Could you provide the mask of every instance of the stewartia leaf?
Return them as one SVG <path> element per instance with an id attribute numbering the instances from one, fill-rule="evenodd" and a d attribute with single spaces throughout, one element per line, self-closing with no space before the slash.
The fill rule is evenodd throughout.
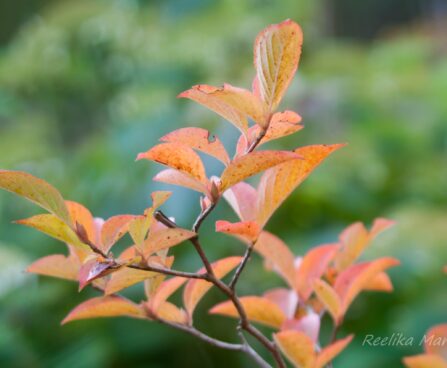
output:
<path id="1" fill-rule="evenodd" d="M 63 242 L 85 250 L 85 251 L 89 251 L 89 247 L 81 241 L 71 228 L 63 221 L 59 218 L 54 215 L 50 214 L 39 214 L 41 215 L 36 215 L 29 218 L 16 221 L 16 223 L 30 227 L 38 230 L 54 238 Z"/>
<path id="2" fill-rule="evenodd" d="M 153 210 L 154 209 L 150 208 L 145 211 L 145 215 L 140 216 L 136 216 L 129 224 L 129 233 L 132 239 L 137 246 L 141 248 L 149 230 L 151 223 L 153 220 Z"/>
<path id="3" fill-rule="evenodd" d="M 417 356 L 407 357 L 403 359 L 405 365 L 409 368 L 447 368 L 447 361 L 441 357 L 437 355 L 431 354 L 422 354 Z"/>
<path id="4" fill-rule="evenodd" d="M 118 215 L 109 218 L 103 225 L 101 231 L 101 243 L 102 243 L 100 247 L 103 252 L 107 253 L 114 244 L 129 231 L 129 224 L 137 217 L 134 215 Z"/>
<path id="5" fill-rule="evenodd" d="M 188 321 L 188 316 L 184 310 L 179 308 L 173 304 L 169 302 L 163 302 L 158 309 L 156 316 L 161 319 L 167 321 L 174 323 L 181 324 L 186 324 Z"/>
<path id="6" fill-rule="evenodd" d="M 168 298 L 180 288 L 187 280 L 186 278 L 176 277 L 172 277 L 166 281 L 162 282 L 155 291 L 153 291 L 152 295 L 148 295 L 148 301 L 147 305 L 156 313 L 162 304 L 166 302 Z"/>
<path id="7" fill-rule="evenodd" d="M 256 75 L 254 83 L 254 88 L 255 94 L 258 94 L 268 107 L 269 111 L 273 111 L 278 106 L 294 75 L 297 69 L 300 56 L 303 39 L 302 31 L 298 24 L 290 20 L 287 20 L 279 24 L 272 25 L 263 30 L 256 38 L 254 46 L 254 63 L 256 71 Z"/>
<path id="8" fill-rule="evenodd" d="M 273 335 L 276 343 L 280 349 L 288 359 L 292 363 L 294 367 L 301 368 L 314 368 L 316 360 L 316 355 L 314 349 L 314 343 L 310 337 L 299 331 L 288 330 L 279 332 Z"/>
<path id="9" fill-rule="evenodd" d="M 309 312 L 308 314 L 303 316 L 298 319 L 290 319 L 284 322 L 282 326 L 281 325 L 281 330 L 293 330 L 298 331 L 303 333 L 310 338 L 315 343 L 317 343 L 319 335 L 320 327 L 320 317 L 317 313 Z"/>
<path id="10" fill-rule="evenodd" d="M 0 170 L 0 188 L 14 193 L 27 199 L 50 212 L 71 227 L 70 217 L 66 206 L 64 200 L 59 192 L 52 186 L 43 180 L 24 172 Z"/>
<path id="11" fill-rule="evenodd" d="M 108 296 L 104 297 L 98 297 L 90 299 L 74 308 L 65 318 L 61 324 L 65 324 L 72 321 L 77 320 L 94 318 L 126 316 L 137 318 L 144 318 L 145 316 L 143 309 L 139 306 L 125 298 L 116 296 Z"/>
<path id="12" fill-rule="evenodd" d="M 258 237 L 261 230 L 259 226 L 256 222 L 252 221 L 246 221 L 234 223 L 231 223 L 227 221 L 220 220 L 216 222 L 216 232 L 220 232 L 230 234 L 235 236 L 244 238 L 250 242 L 255 242 Z"/>
<path id="13" fill-rule="evenodd" d="M 165 183 L 184 187 L 201 193 L 208 194 L 207 186 L 202 182 L 194 178 L 189 175 L 177 170 L 173 169 L 167 169 L 158 173 L 152 180 Z"/>
<path id="14" fill-rule="evenodd" d="M 258 208 L 258 222 L 262 227 L 266 223 L 272 214 L 300 183 L 328 156 L 334 151 L 342 147 L 344 144 L 336 144 L 332 145 L 318 145 L 302 147 L 294 151 L 305 159 L 300 160 L 293 160 L 274 167 L 266 171 L 261 178 L 258 190 L 259 197 Z"/>
<path id="15" fill-rule="evenodd" d="M 209 282 L 205 280 L 196 279 L 192 279 L 188 281 L 185 287 L 183 295 L 183 300 L 185 308 L 189 316 L 193 317 L 192 316 L 196 306 L 203 297 L 210 289 L 213 285 Z M 219 279 L 224 277 L 236 267 L 240 262 L 242 258 L 240 257 L 228 257 L 215 262 L 211 265 L 215 275 Z M 206 269 L 201 269 L 198 273 L 204 273 Z"/>
<path id="16" fill-rule="evenodd" d="M 221 192 L 222 192 L 234 185 L 248 178 L 272 167 L 288 161 L 296 161 L 302 158 L 300 155 L 293 152 L 285 151 L 255 151 L 235 159 L 231 163 L 223 172 L 221 178 Z"/>
<path id="17" fill-rule="evenodd" d="M 424 347 L 426 352 L 430 354 L 436 354 L 442 357 L 447 360 L 447 324 L 442 324 L 433 327 L 426 333 L 425 338 L 425 342 Z"/>
<path id="18" fill-rule="evenodd" d="M 263 231 L 260 235 L 253 249 L 258 252 L 264 259 L 267 267 L 275 271 L 288 283 L 291 288 L 295 289 L 295 275 L 294 256 L 287 245 L 279 238 L 269 232 Z"/>
<path id="19" fill-rule="evenodd" d="M 314 281 L 322 276 L 326 272 L 327 268 L 334 257 L 338 248 L 338 244 L 329 244 L 316 247 L 310 250 L 302 259 L 296 272 L 296 289 L 302 300 L 307 300 L 311 294 L 313 290 L 312 286 Z"/>
<path id="20" fill-rule="evenodd" d="M 316 363 L 314 368 L 323 368 L 344 350 L 347 346 L 353 339 L 353 334 L 346 337 L 337 341 L 330 345 L 324 348 L 318 355 Z"/>
<path id="21" fill-rule="evenodd" d="M 93 243 L 96 243 L 97 239 L 97 233 L 94 219 L 91 213 L 87 208 L 80 204 L 76 202 L 70 201 L 65 201 L 66 206 L 68 210 L 71 221 L 75 230 L 84 232 L 88 240 Z"/>
<path id="22" fill-rule="evenodd" d="M 365 287 L 372 280 L 379 274 L 390 267 L 398 266 L 400 262 L 396 259 L 389 257 L 385 257 L 369 262 L 360 263 L 350 267 L 338 275 L 334 285 L 334 289 L 339 296 L 342 302 L 342 315 L 346 312 L 352 302 L 355 298 Z"/>
<path id="23" fill-rule="evenodd" d="M 154 161 L 185 173 L 205 184 L 207 183 L 207 180 L 204 166 L 198 154 L 191 148 L 185 145 L 174 143 L 163 143 L 155 146 L 146 152 L 141 153 L 137 156 L 137 160 L 145 159 Z"/>
<path id="24" fill-rule="evenodd" d="M 107 275 L 119 269 L 121 267 L 112 260 L 106 260 L 101 257 L 97 257 L 86 261 L 80 268 L 78 276 L 79 286 L 79 290 L 81 290 L 87 285 L 93 281 L 99 278 Z"/>
<path id="25" fill-rule="evenodd" d="M 294 317 L 298 302 L 298 298 L 296 294 L 293 290 L 282 288 L 276 288 L 268 291 L 264 293 L 264 297 L 278 305 L 288 319 L 292 319 Z"/>
<path id="26" fill-rule="evenodd" d="M 341 321 L 342 316 L 343 318 L 342 302 L 339 296 L 331 286 L 321 279 L 315 280 L 313 285 L 315 293 L 320 301 L 322 302 L 325 308 L 333 318 L 335 325 L 338 325 Z"/>
<path id="27" fill-rule="evenodd" d="M 210 132 L 201 128 L 190 127 L 186 128 L 182 128 L 174 131 L 160 138 L 160 141 L 187 145 L 187 146 L 205 153 L 221 161 L 224 165 L 228 165 L 230 161 L 227 151 L 219 139 L 215 136 L 210 135 Z"/>
<path id="28" fill-rule="evenodd" d="M 246 312 L 247 316 L 250 321 L 256 322 L 275 328 L 279 329 L 286 319 L 285 315 L 278 305 L 266 298 L 255 296 L 247 296 L 241 297 L 239 299 Z M 239 314 L 231 301 L 227 301 L 216 305 L 210 311 L 211 314 L 218 314 L 226 316 L 238 318 Z"/>
<path id="29" fill-rule="evenodd" d="M 365 290 L 371 291 L 392 292 L 393 290 L 393 286 L 391 280 L 388 275 L 384 272 L 382 272 L 378 274 L 367 284 L 366 283 Z"/>
<path id="30" fill-rule="evenodd" d="M 167 191 L 156 191 L 152 193 L 151 194 L 152 204 L 152 208 L 155 209 L 161 206 L 162 205 L 171 197 L 172 193 L 173 192 Z"/>
<path id="31" fill-rule="evenodd" d="M 126 267 L 122 267 L 111 275 L 109 280 L 107 281 L 105 289 L 105 295 L 110 295 L 115 293 L 121 290 L 157 275 L 157 273 L 149 271 L 142 270 L 131 268 Z"/>
<path id="32" fill-rule="evenodd" d="M 72 255 L 68 257 L 58 254 L 56 255 L 50 255 L 39 259 L 34 262 L 29 266 L 28 266 L 26 271 L 32 273 L 48 276 L 70 280 L 74 281 L 78 281 L 78 272 L 80 267 L 78 259 Z"/>
<path id="33" fill-rule="evenodd" d="M 194 86 L 190 89 L 179 94 L 178 97 L 184 98 L 188 98 L 206 107 L 215 112 L 231 123 L 236 127 L 244 134 L 245 134 L 248 128 L 248 122 L 245 114 L 236 109 L 227 102 L 217 96 L 213 95 L 217 88 L 215 87 L 201 84 Z"/>
<path id="34" fill-rule="evenodd" d="M 242 221 L 248 221 L 256 219 L 256 211 L 257 193 L 256 189 L 247 183 L 243 182 L 239 182 L 224 192 L 223 196 L 233 209 Z"/>
<path id="35" fill-rule="evenodd" d="M 161 250 L 169 248 L 177 245 L 188 239 L 195 237 L 197 234 L 194 232 L 179 228 L 167 228 L 156 231 L 149 232 L 149 235 L 145 241 L 142 250 L 144 255 L 148 256 Z"/>

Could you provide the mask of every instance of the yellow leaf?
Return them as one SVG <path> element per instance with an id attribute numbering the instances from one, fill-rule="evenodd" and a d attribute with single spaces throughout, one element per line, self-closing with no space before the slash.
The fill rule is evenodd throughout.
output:
<path id="1" fill-rule="evenodd" d="M 197 235 L 196 233 L 191 231 L 179 228 L 166 228 L 156 231 L 152 231 L 144 242 L 142 250 L 145 256 L 147 256 L 159 251 L 165 249 L 178 245 L 184 241 L 194 237 Z"/>
<path id="2" fill-rule="evenodd" d="M 429 354 L 422 354 L 417 356 L 407 357 L 403 359 L 405 365 L 409 368 L 447 368 L 447 361 L 441 357 L 437 355 Z"/>
<path id="3" fill-rule="evenodd" d="M 273 335 L 276 343 L 280 349 L 293 365 L 298 368 L 313 368 L 316 360 L 316 355 L 314 349 L 314 343 L 308 336 L 301 332 L 290 330 L 286 330 L 277 333 Z"/>
<path id="4" fill-rule="evenodd" d="M 163 302 L 159 307 L 156 313 L 157 316 L 162 319 L 173 323 L 184 324 L 188 323 L 188 317 L 184 310 L 179 308 L 173 304 L 169 302 Z"/>
<path id="5" fill-rule="evenodd" d="M 138 283 L 152 277 L 156 276 L 158 273 L 154 272 L 142 270 L 125 267 L 123 267 L 112 274 L 106 284 L 105 291 L 105 295 L 113 294 L 123 289 Z"/>
<path id="6" fill-rule="evenodd" d="M 318 298 L 323 304 L 332 317 L 337 326 L 341 321 L 343 310 L 342 312 L 342 307 L 340 298 L 333 288 L 323 280 L 318 279 L 314 281 L 314 291 Z"/>

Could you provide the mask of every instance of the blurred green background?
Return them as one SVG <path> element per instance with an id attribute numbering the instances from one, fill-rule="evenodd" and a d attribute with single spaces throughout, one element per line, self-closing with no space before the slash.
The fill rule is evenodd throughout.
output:
<path id="1" fill-rule="evenodd" d="M 140 213 L 149 203 L 149 192 L 158 189 L 174 189 L 175 193 L 163 210 L 187 227 L 199 211 L 197 194 L 150 181 L 160 167 L 146 162 L 133 163 L 137 153 L 149 149 L 165 132 L 188 125 L 204 127 L 217 134 L 233 150 L 237 133 L 230 125 L 197 104 L 175 98 L 178 93 L 196 83 L 220 84 L 224 82 L 249 87 L 253 76 L 252 43 L 257 33 L 266 26 L 291 17 L 303 26 L 305 40 L 300 68 L 282 107 L 296 110 L 303 116 L 306 129 L 293 136 L 271 144 L 271 148 L 293 148 L 304 144 L 348 142 L 348 146 L 328 160 L 298 189 L 267 226 L 285 240 L 297 255 L 322 242 L 335 241 L 340 230 L 357 219 L 369 223 L 379 215 L 397 220 L 397 226 L 380 237 L 364 258 L 387 255 L 398 256 L 403 265 L 391 272 L 396 290 L 393 294 L 363 294 L 353 305 L 341 335 L 353 331 L 357 338 L 336 362 L 335 367 L 401 367 L 400 357 L 421 352 L 421 346 L 362 347 L 365 334 L 384 336 L 397 332 L 418 338 L 432 325 L 447 320 L 446 278 L 442 274 L 442 265 L 447 263 L 447 3 L 443 0 L 279 0 L 58 0 L 0 0 L 0 168 L 28 171 L 53 183 L 68 198 L 85 204 L 97 216 L 106 218 L 118 213 Z M 240 354 L 218 350 L 163 326 L 124 319 L 82 321 L 61 327 L 59 323 L 72 307 L 95 294 L 94 290 L 78 293 L 76 284 L 23 274 L 26 265 L 40 256 L 63 251 L 64 246 L 36 232 L 9 223 L 37 212 L 33 206 L 8 194 L 0 192 L 0 367 L 251 367 L 251 363 Z M 212 259 L 243 252 L 243 247 L 232 238 L 213 234 L 213 220 L 236 217 L 223 202 L 204 227 L 205 248 Z M 263 265 L 256 256 L 247 268 L 239 293 L 248 295 L 282 283 L 276 276 L 259 271 Z M 236 340 L 228 319 L 208 316 L 205 311 L 222 297 L 214 291 L 199 308 L 203 315 L 197 322 L 215 336 Z M 200 262 L 187 244 L 175 249 L 177 268 L 195 270 Z M 129 289 L 125 294 L 137 300 L 142 296 L 141 286 Z M 209 159 L 208 173 L 218 174 L 222 167 Z"/>

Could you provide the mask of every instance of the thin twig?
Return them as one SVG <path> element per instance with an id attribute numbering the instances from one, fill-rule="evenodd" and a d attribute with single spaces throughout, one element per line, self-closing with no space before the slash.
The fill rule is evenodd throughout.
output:
<path id="1" fill-rule="evenodd" d="M 229 285 L 230 288 L 234 290 L 241 274 L 251 256 L 253 248 L 254 248 L 254 243 L 253 241 L 246 249 L 244 256 L 235 272 L 231 281 Z"/>
<path id="2" fill-rule="evenodd" d="M 258 145 L 264 137 L 267 131 L 268 127 L 265 127 L 267 128 L 261 130 L 261 131 L 257 137 L 251 144 L 248 148 L 246 152 L 247 154 L 252 152 Z"/>
<path id="3" fill-rule="evenodd" d="M 149 271 L 167 275 L 175 276 L 184 278 L 195 279 L 201 279 L 208 280 L 209 278 L 207 274 L 192 273 L 164 268 L 155 267 L 147 265 L 143 265 L 129 264 L 131 265 L 126 265 L 126 267 L 139 270 L 145 271 Z"/>
<path id="4" fill-rule="evenodd" d="M 213 203 L 203 211 L 200 214 L 197 218 L 192 227 L 192 231 L 198 233 L 199 230 L 201 225 L 206 218 L 214 209 L 217 203 L 218 202 L 215 202 Z"/>

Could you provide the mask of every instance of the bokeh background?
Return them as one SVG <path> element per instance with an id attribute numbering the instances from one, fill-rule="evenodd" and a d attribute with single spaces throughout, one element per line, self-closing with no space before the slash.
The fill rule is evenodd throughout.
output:
<path id="1" fill-rule="evenodd" d="M 393 294 L 363 294 L 352 307 L 341 335 L 353 331 L 357 338 L 336 362 L 335 367 L 401 367 L 400 357 L 421 352 L 421 346 L 362 347 L 365 334 L 388 336 L 395 332 L 419 339 L 430 325 L 447 321 L 446 277 L 442 275 L 442 265 L 447 263 L 447 3 L 443 0 L 215 0 L 0 0 L 0 168 L 30 171 L 58 187 L 66 198 L 86 204 L 96 216 L 105 217 L 121 213 L 140 213 L 149 203 L 149 192 L 169 187 L 150 180 L 160 167 L 148 162 L 133 163 L 137 153 L 148 149 L 167 131 L 189 125 L 204 127 L 219 135 L 233 150 L 237 131 L 209 111 L 189 101 L 176 99 L 176 94 L 196 83 L 221 84 L 225 82 L 248 87 L 252 78 L 252 40 L 263 27 L 291 17 L 304 28 L 305 42 L 299 71 L 282 106 L 298 111 L 304 118 L 305 129 L 292 137 L 270 144 L 270 148 L 293 148 L 304 144 L 348 142 L 348 146 L 329 159 L 294 193 L 267 226 L 285 240 L 297 255 L 322 242 L 335 241 L 341 229 L 358 219 L 369 224 L 379 215 L 397 220 L 397 226 L 380 237 L 364 258 L 387 255 L 398 256 L 403 265 L 391 272 L 396 290 Z M 96 294 L 91 290 L 78 294 L 76 284 L 24 274 L 26 264 L 41 256 L 62 251 L 64 246 L 36 232 L 10 223 L 36 213 L 35 207 L 6 193 L 0 193 L 0 367 L 251 367 L 251 363 L 238 353 L 221 351 L 167 327 L 125 319 L 91 320 L 60 327 L 59 323 L 73 306 Z M 205 247 L 212 259 L 242 252 L 243 248 L 236 240 L 222 235 L 213 236 L 213 219 L 236 219 L 224 202 L 204 226 Z M 175 193 L 163 210 L 187 227 L 199 211 L 197 194 L 172 187 Z M 239 293 L 251 294 L 282 283 L 275 275 L 261 272 L 262 264 L 256 256 L 247 268 Z M 199 307 L 199 325 L 221 338 L 235 339 L 228 319 L 206 315 L 206 310 L 222 298 L 216 291 Z M 176 247 L 178 268 L 195 270 L 200 264 L 190 246 Z M 143 295 L 140 286 L 128 290 L 125 294 L 137 300 Z M 208 173 L 220 173 L 220 165 L 208 159 Z"/>

